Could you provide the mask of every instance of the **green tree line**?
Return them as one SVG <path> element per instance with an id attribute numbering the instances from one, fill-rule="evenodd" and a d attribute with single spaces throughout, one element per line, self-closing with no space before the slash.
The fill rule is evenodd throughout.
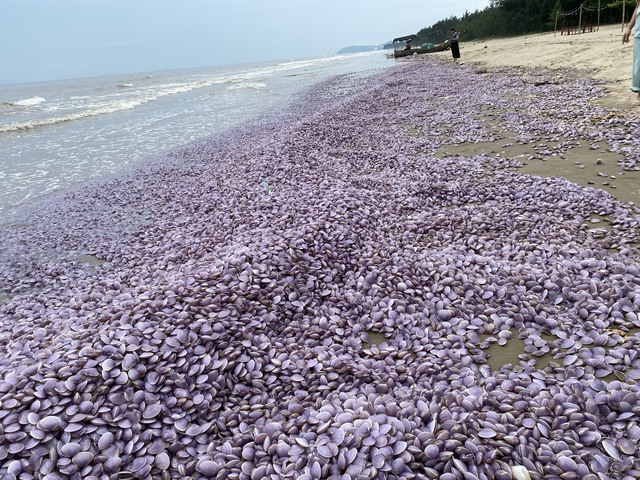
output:
<path id="1" fill-rule="evenodd" d="M 461 34 L 461 41 L 486 38 L 513 36 L 530 33 L 537 33 L 555 30 L 557 20 L 557 28 L 576 26 L 580 23 L 579 8 L 583 4 L 581 25 L 598 25 L 598 0 L 491 0 L 490 5 L 484 9 L 466 13 L 461 17 L 454 16 L 441 20 L 430 26 L 422 29 L 417 34 L 417 44 L 428 42 L 439 43 L 448 37 L 450 28 L 455 27 Z M 622 23 L 623 0 L 600 0 L 599 25 Z M 625 13 L 625 22 L 629 21 L 636 4 L 636 0 L 626 0 Z"/>

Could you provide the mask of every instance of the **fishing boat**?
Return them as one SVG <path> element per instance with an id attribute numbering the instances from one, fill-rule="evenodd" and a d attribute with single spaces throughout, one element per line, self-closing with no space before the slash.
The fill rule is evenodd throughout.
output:
<path id="1" fill-rule="evenodd" d="M 439 44 L 424 44 L 420 46 L 414 46 L 413 44 L 416 38 L 416 35 L 407 35 L 409 36 L 399 37 L 393 40 L 394 49 L 393 53 L 387 56 L 391 58 L 399 58 L 416 54 L 433 53 L 448 50 L 450 47 L 448 40 Z"/>

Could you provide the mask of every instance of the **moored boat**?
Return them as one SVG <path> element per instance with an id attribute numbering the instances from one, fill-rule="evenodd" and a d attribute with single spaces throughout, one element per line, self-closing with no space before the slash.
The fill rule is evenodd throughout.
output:
<path id="1" fill-rule="evenodd" d="M 450 47 L 448 40 L 439 44 L 424 44 L 421 46 L 414 46 L 412 45 L 417 36 L 415 35 L 407 35 L 409 36 L 399 37 L 393 40 L 394 49 L 393 53 L 388 55 L 389 58 L 399 58 L 416 54 L 433 53 L 448 50 Z"/>
<path id="2" fill-rule="evenodd" d="M 393 52 L 393 57 L 398 58 L 408 56 L 415 54 L 433 53 L 448 50 L 450 47 L 448 42 L 443 43 L 435 45 L 430 48 L 423 48 L 421 47 L 408 49 L 398 50 Z"/>

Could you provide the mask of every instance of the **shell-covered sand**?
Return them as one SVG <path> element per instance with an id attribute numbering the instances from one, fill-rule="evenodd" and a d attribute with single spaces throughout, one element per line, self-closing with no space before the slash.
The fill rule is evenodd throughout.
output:
<path id="1" fill-rule="evenodd" d="M 451 65 L 446 55 L 414 57 L 372 79 L 349 75 L 322 84 L 301 97 L 290 113 L 171 153 L 162 163 L 57 201 L 0 235 L 5 252 L 0 268 L 5 297 L 0 307 L 0 474 L 1 478 L 88 479 L 160 478 L 277 479 L 631 479 L 640 477 L 640 320 L 639 219 L 632 185 L 636 178 L 640 148 L 636 110 L 606 105 L 610 79 L 590 78 L 569 65 L 495 66 L 484 51 L 508 47 L 504 40 L 462 46 L 463 65 Z M 555 175 L 551 165 L 570 173 L 586 171 L 583 184 Z M 552 45 L 533 39 L 540 57 Z M 524 173 L 543 164 L 544 176 Z"/>
<path id="2" fill-rule="evenodd" d="M 635 106 L 636 95 L 630 91 L 633 51 L 633 37 L 629 43 L 622 44 L 622 28 L 619 24 L 602 26 L 597 31 L 567 35 L 561 35 L 561 31 L 523 36 L 462 43 L 462 60 L 494 67 L 501 66 L 519 66 L 539 69 L 544 68 L 566 68 L 586 77 L 596 78 L 605 81 L 609 90 L 608 95 L 600 102 L 623 109 Z"/>

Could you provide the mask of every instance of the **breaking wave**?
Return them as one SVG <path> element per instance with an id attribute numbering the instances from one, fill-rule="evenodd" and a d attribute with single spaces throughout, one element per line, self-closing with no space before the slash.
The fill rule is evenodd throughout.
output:
<path id="1" fill-rule="evenodd" d="M 32 106 L 37 105 L 46 101 L 44 98 L 37 96 L 32 96 L 27 98 L 15 101 L 10 101 L 4 102 L 5 105 L 14 106 Z"/>

